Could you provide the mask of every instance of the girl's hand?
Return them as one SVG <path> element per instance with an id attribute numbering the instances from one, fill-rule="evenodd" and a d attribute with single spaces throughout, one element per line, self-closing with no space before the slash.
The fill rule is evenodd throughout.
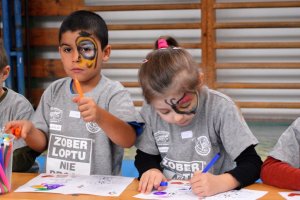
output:
<path id="1" fill-rule="evenodd" d="M 150 193 L 154 187 L 156 189 L 159 191 L 166 189 L 166 186 L 160 186 L 160 183 L 163 181 L 167 181 L 167 180 L 160 170 L 153 168 L 154 169 L 150 169 L 144 173 L 143 174 L 140 180 L 139 184 L 138 191 L 142 193 Z"/>
<path id="2" fill-rule="evenodd" d="M 198 172 L 195 172 L 193 177 L 191 178 L 190 182 L 193 193 L 200 197 L 206 197 L 214 195 L 220 192 L 218 188 L 219 184 L 224 184 L 222 181 L 220 182 L 217 176 L 210 173 L 203 173 L 200 171 L 196 171 Z"/>
<path id="3" fill-rule="evenodd" d="M 214 195 L 219 193 L 228 191 L 236 188 L 241 185 L 240 184 L 231 174 L 227 173 L 222 174 L 218 175 L 214 175 L 210 173 L 203 173 L 200 171 L 196 171 L 190 181 L 192 190 L 194 193 L 200 197 L 205 197 Z"/>
<path id="4" fill-rule="evenodd" d="M 77 103 L 79 112 L 81 113 L 81 116 L 85 122 L 97 122 L 101 119 L 100 109 L 93 99 L 89 97 L 85 97 L 81 98 L 78 96 L 73 98 L 73 102 L 76 103 Z"/>

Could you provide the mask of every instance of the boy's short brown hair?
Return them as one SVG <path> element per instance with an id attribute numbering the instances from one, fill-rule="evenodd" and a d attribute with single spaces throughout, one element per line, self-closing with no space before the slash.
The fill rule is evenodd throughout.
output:
<path id="1" fill-rule="evenodd" d="M 8 58 L 5 50 L 3 44 L 3 42 L 0 38 L 0 70 L 1 70 L 6 66 L 8 65 Z"/>

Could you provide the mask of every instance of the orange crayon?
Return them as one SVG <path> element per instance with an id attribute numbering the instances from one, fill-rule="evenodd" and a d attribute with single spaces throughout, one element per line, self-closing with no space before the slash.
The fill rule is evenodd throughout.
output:
<path id="1" fill-rule="evenodd" d="M 76 89 L 80 97 L 80 98 L 84 97 L 81 87 L 81 86 L 78 80 L 75 78 L 74 81 Z"/>

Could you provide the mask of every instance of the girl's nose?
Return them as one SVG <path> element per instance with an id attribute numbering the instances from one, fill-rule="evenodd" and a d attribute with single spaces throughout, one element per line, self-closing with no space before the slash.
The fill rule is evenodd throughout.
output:
<path id="1" fill-rule="evenodd" d="M 177 122 L 181 121 L 183 119 L 183 115 L 181 114 L 175 113 L 174 117 L 174 121 Z"/>

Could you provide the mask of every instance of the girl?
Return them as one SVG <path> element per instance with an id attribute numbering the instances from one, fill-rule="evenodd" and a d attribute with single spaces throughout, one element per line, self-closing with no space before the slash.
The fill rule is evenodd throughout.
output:
<path id="1" fill-rule="evenodd" d="M 189 53 L 182 48 L 177 47 L 175 38 L 159 38 L 156 42 L 157 49 L 148 54 L 139 71 L 139 79 L 146 102 L 142 108 L 141 113 L 145 126 L 144 132 L 136 141 L 137 152 L 135 164 L 140 174 L 139 192 L 148 193 L 154 188 L 160 190 L 165 188 L 159 184 L 169 179 L 183 179 L 190 180 L 192 191 L 200 197 L 209 196 L 233 189 L 243 187 L 253 183 L 258 179 L 262 162 L 254 148 L 258 142 L 251 132 L 233 101 L 222 93 L 208 89 L 203 83 L 203 75 Z M 207 173 L 200 173 L 218 152 L 220 157 Z"/>

